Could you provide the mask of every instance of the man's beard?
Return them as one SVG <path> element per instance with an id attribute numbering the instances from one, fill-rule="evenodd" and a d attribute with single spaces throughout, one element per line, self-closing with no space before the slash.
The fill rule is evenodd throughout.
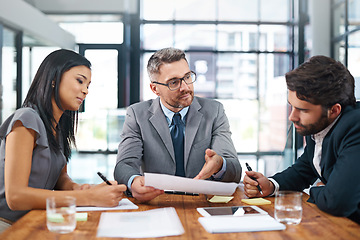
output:
<path id="1" fill-rule="evenodd" d="M 330 125 L 330 121 L 327 116 L 326 111 L 325 114 L 323 113 L 320 118 L 316 123 L 305 125 L 303 125 L 299 122 L 292 122 L 295 124 L 302 127 L 304 129 L 296 129 L 296 132 L 303 136 L 305 136 L 315 134 L 321 131 Z"/>
<path id="2" fill-rule="evenodd" d="M 187 105 L 186 106 L 180 103 L 180 101 L 177 101 L 173 103 L 169 102 L 167 102 L 167 104 L 174 108 L 179 108 L 181 109 L 190 105 Z M 189 91 L 187 92 L 182 94 L 182 95 L 189 94 L 190 94 L 191 98 L 190 104 L 192 103 L 194 97 L 194 93 L 193 91 Z"/>

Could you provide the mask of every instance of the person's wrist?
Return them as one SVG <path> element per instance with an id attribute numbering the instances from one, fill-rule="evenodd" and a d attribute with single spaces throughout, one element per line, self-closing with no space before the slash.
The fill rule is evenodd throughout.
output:
<path id="1" fill-rule="evenodd" d="M 224 162 L 222 157 L 220 157 L 221 161 L 220 159 L 220 165 L 218 170 L 217 173 L 222 170 Z"/>
<path id="2" fill-rule="evenodd" d="M 81 185 L 74 182 L 72 182 L 71 189 L 74 190 L 80 190 L 81 189 Z"/>
<path id="3" fill-rule="evenodd" d="M 274 183 L 272 181 L 268 180 L 270 183 L 270 187 L 271 193 L 268 195 L 270 195 L 274 194 L 275 188 L 276 190 Z"/>
<path id="4" fill-rule="evenodd" d="M 77 199 L 77 204 L 81 204 L 80 203 L 80 201 L 84 203 L 82 204 L 85 206 L 96 206 L 96 202 L 94 198 L 95 195 L 96 197 L 96 194 L 94 194 L 93 190 L 89 189 L 82 190 L 84 191 L 79 192 L 77 198 L 79 198 L 79 203 Z"/>

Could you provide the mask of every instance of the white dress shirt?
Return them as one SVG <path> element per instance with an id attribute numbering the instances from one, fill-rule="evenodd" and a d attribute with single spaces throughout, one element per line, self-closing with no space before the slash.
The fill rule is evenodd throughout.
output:
<path id="1" fill-rule="evenodd" d="M 341 114 L 335 119 L 335 120 L 324 129 L 321 131 L 317 133 L 312 135 L 311 137 L 315 142 L 315 147 L 313 161 L 314 166 L 320 176 L 321 176 L 321 170 L 320 166 L 322 151 L 322 144 L 325 137 L 330 130 L 337 121 L 339 118 Z M 274 184 L 275 188 L 274 192 L 270 195 L 274 195 L 275 192 L 278 191 L 280 186 L 279 185 L 273 178 L 269 178 L 270 181 Z"/>

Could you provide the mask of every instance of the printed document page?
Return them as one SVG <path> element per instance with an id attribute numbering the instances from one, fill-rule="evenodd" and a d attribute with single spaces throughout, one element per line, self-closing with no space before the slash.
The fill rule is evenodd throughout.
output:
<path id="1" fill-rule="evenodd" d="M 165 190 L 170 190 L 186 192 L 195 193 L 207 194 L 212 195 L 223 195 L 228 196 L 232 195 L 235 191 L 238 184 L 234 182 L 230 183 L 206 180 L 197 180 L 189 178 L 175 176 L 163 174 L 148 173 L 144 173 L 145 177 L 145 186 L 151 186 L 158 189 Z"/>
<path id="2" fill-rule="evenodd" d="M 133 238 L 150 238 L 159 237 L 180 235 L 184 233 L 184 230 L 180 220 L 176 212 L 175 208 L 169 207 L 167 208 L 161 208 L 139 212 L 105 212 L 101 214 L 97 233 L 97 237 L 110 237 Z"/>

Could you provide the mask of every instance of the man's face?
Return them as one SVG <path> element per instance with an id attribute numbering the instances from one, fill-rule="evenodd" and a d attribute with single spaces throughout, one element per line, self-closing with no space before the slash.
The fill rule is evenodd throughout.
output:
<path id="1" fill-rule="evenodd" d="M 288 101 L 292 108 L 289 118 L 289 120 L 293 122 L 297 132 L 298 133 L 303 136 L 315 134 L 326 128 L 332 121 L 328 118 L 328 111 L 324 111 L 321 105 L 315 105 L 303 100 L 301 100 L 296 96 L 296 92 L 289 90 L 288 97 Z"/>
<path id="2" fill-rule="evenodd" d="M 153 92 L 159 96 L 163 104 L 169 109 L 174 112 L 179 112 L 183 108 L 188 106 L 192 103 L 194 96 L 194 88 L 193 84 L 187 85 L 183 80 L 179 89 L 172 91 L 166 86 L 154 83 L 150 83 L 150 86 Z M 187 62 L 183 59 L 176 62 L 163 64 L 160 68 L 160 72 L 153 81 L 155 81 L 166 84 L 170 81 L 176 78 L 183 78 L 185 75 L 191 73 Z"/>

